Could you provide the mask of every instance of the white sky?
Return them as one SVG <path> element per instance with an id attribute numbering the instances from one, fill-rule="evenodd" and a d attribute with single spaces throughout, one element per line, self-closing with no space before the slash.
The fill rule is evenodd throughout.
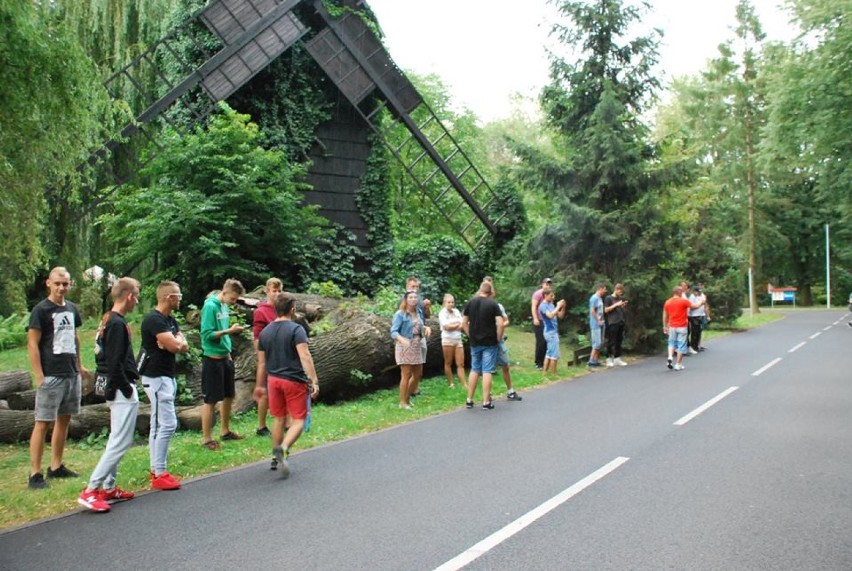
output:
<path id="1" fill-rule="evenodd" d="M 484 122 L 509 116 L 513 106 L 511 98 L 515 92 L 534 99 L 547 81 L 548 69 L 545 46 L 556 11 L 546 0 L 430 0 L 423 2 L 412 0 L 367 0 L 386 36 L 385 40 L 392 58 L 402 69 L 423 75 L 433 73 L 441 77 L 448 86 L 454 105 L 468 107 Z M 716 47 L 732 36 L 737 0 L 651 0 L 655 9 L 647 22 L 652 26 L 662 28 L 664 33 L 660 48 L 661 79 L 665 83 L 673 76 L 695 73 L 702 69 L 706 60 L 717 55 Z M 790 40 L 794 34 L 786 14 L 779 6 L 781 0 L 753 0 L 768 40 Z"/>

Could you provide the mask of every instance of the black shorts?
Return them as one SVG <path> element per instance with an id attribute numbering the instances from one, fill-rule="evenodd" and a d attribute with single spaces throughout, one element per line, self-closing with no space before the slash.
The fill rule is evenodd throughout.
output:
<path id="1" fill-rule="evenodd" d="M 235 373 L 233 360 L 227 358 L 215 359 L 205 356 L 202 359 L 201 385 L 203 400 L 205 404 L 215 404 L 227 398 L 233 398 L 235 395 Z"/>

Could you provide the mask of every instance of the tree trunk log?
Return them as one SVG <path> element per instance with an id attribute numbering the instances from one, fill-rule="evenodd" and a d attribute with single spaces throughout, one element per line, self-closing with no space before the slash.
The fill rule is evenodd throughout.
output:
<path id="1" fill-rule="evenodd" d="M 10 410 L 26 410 L 33 411 L 35 407 L 35 396 L 37 391 L 33 389 L 10 394 L 7 399 Z"/>
<path id="2" fill-rule="evenodd" d="M 12 371 L 0 373 L 0 399 L 5 399 L 11 394 L 31 389 L 33 386 L 29 372 L 25 371 Z"/>

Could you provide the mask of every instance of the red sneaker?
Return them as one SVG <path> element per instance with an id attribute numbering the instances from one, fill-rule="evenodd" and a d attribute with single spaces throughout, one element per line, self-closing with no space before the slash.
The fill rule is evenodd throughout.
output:
<path id="1" fill-rule="evenodd" d="M 133 499 L 135 495 L 133 492 L 123 490 L 117 487 L 110 489 L 104 489 L 100 491 L 100 498 L 105 502 L 111 503 L 119 501 L 125 501 Z"/>
<path id="2" fill-rule="evenodd" d="M 77 501 L 81 505 L 95 512 L 106 512 L 110 511 L 110 506 L 101 498 L 102 492 L 101 490 L 90 490 L 86 487 L 84 487 Z"/>
<path id="3" fill-rule="evenodd" d="M 163 472 L 162 474 L 151 479 L 151 488 L 159 490 L 175 490 L 180 488 L 181 484 L 179 480 L 167 472 Z"/>

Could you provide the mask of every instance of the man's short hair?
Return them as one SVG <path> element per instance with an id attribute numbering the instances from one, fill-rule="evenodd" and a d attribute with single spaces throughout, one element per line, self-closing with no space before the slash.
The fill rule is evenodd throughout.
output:
<path id="1" fill-rule="evenodd" d="M 241 295 L 245 294 L 245 289 L 239 280 L 232 278 L 228 278 L 225 282 L 222 288 L 222 292 L 227 291 Z"/>
<path id="2" fill-rule="evenodd" d="M 596 290 L 605 289 L 607 288 L 607 285 L 604 283 L 600 283 L 596 285 Z"/>
<path id="3" fill-rule="evenodd" d="M 619 290 L 623 290 L 624 288 L 622 284 L 620 283 L 616 283 L 613 287 L 613 291 Z"/>
<path id="4" fill-rule="evenodd" d="M 274 287 L 283 288 L 283 283 L 280 279 L 275 277 L 271 277 L 266 281 L 265 288 L 266 288 Z"/>
<path id="5" fill-rule="evenodd" d="M 174 293 L 178 293 L 179 286 L 176 282 L 168 280 L 164 280 L 158 285 L 156 293 L 157 301 L 160 302 L 166 301 L 169 296 Z"/>
<path id="6" fill-rule="evenodd" d="M 492 295 L 494 290 L 493 285 L 489 282 L 483 281 L 480 285 L 479 292 L 485 295 Z"/>
<path id="7" fill-rule="evenodd" d="M 136 279 L 129 277 L 121 277 L 116 281 L 111 290 L 111 296 L 114 301 L 117 301 L 125 297 L 129 294 L 139 290 L 140 284 Z"/>
<path id="8" fill-rule="evenodd" d="M 56 275 L 64 275 L 70 277 L 70 272 L 66 268 L 61 266 L 58 266 L 51 269 L 49 273 L 48 279 L 52 279 Z"/>
<path id="9" fill-rule="evenodd" d="M 275 300 L 274 305 L 277 316 L 282 317 L 280 316 L 288 315 L 294 307 L 296 300 L 294 296 L 286 292 L 279 295 Z"/>

